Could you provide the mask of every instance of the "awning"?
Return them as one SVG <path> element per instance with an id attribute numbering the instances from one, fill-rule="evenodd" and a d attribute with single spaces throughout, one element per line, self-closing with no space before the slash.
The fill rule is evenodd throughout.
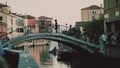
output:
<path id="1" fill-rule="evenodd" d="M 0 33 L 0 37 L 5 36 L 8 34 L 6 33 Z"/>

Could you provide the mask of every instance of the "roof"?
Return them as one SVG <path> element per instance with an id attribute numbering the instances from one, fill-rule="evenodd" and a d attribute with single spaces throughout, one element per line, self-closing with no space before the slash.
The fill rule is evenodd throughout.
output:
<path id="1" fill-rule="evenodd" d="M 26 16 L 27 18 L 28 19 L 34 19 L 36 17 L 29 15 Z M 25 18 L 25 16 L 25 15 L 21 15 L 20 17 Z"/>
<path id="2" fill-rule="evenodd" d="M 0 37 L 5 36 L 8 34 L 4 32 L 2 33 L 0 33 Z"/>
<path id="3" fill-rule="evenodd" d="M 20 18 L 20 14 L 15 13 L 11 13 L 12 15 L 19 16 Z"/>
<path id="4" fill-rule="evenodd" d="M 7 25 L 7 23 L 0 22 L 0 25 Z"/>
<path id="5" fill-rule="evenodd" d="M 0 7 L 11 7 L 6 4 L 0 3 Z"/>
<path id="6" fill-rule="evenodd" d="M 80 9 L 83 10 L 87 10 L 98 9 L 103 9 L 103 8 L 96 5 L 91 5 L 91 6 L 84 8 Z"/>
<path id="7" fill-rule="evenodd" d="M 40 16 L 39 19 L 52 19 L 52 18 L 44 16 Z"/>

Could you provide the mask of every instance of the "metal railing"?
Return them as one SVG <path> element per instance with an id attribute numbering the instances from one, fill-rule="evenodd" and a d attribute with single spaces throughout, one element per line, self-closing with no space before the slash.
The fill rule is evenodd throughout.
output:
<path id="1" fill-rule="evenodd" d="M 91 53 L 95 52 L 94 51 L 94 49 L 99 49 L 99 47 L 95 45 L 82 40 L 74 38 L 75 37 L 65 35 L 61 33 L 33 33 L 35 34 L 30 34 L 22 35 L 18 37 L 12 39 L 4 44 L 4 46 L 6 46 L 10 44 L 12 44 L 12 46 L 14 46 L 20 43 L 28 40 L 39 39 L 47 39 L 54 40 L 59 42 L 68 43 L 72 45 L 73 46 L 79 47 L 84 49 L 90 52 Z"/>

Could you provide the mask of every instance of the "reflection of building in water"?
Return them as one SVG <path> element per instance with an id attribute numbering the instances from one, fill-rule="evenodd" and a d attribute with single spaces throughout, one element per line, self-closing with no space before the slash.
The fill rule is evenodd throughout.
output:
<path id="1" fill-rule="evenodd" d="M 32 48 L 29 49 L 29 51 L 33 57 L 34 57 L 36 61 L 39 65 L 44 64 L 44 63 L 49 61 L 50 58 L 47 51 L 48 50 L 48 46 L 44 45 L 45 46 L 39 46 Z"/>
<path id="2" fill-rule="evenodd" d="M 40 66 L 40 68 L 69 68 L 68 65 L 65 64 L 57 61 L 57 56 L 55 56 L 52 54 L 48 53 L 48 48 L 50 47 L 45 45 L 43 46 L 37 46 L 33 48 L 31 48 L 30 47 L 29 52 Z"/>
<path id="3" fill-rule="evenodd" d="M 41 64 L 40 59 L 40 52 L 42 52 L 42 48 L 40 47 L 33 47 L 35 48 L 30 48 L 30 50 L 29 51 L 34 58 L 37 63 L 40 64 Z"/>

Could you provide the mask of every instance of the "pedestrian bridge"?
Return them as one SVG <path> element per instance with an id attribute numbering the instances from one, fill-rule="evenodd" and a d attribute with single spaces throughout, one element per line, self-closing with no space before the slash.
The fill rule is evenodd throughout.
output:
<path id="1" fill-rule="evenodd" d="M 65 44 L 73 49 L 74 49 L 80 52 L 94 53 L 98 51 L 100 49 L 99 46 L 97 46 L 93 44 L 89 43 L 85 41 L 83 41 L 79 39 L 73 38 L 75 37 L 65 35 L 61 33 L 36 33 L 32 34 L 28 34 L 21 36 L 15 38 L 10 40 L 3 45 L 5 46 L 9 46 L 7 45 L 11 44 L 11 46 L 16 46 L 18 44 L 28 40 L 39 39 L 46 39 L 55 41 L 59 42 L 63 42 L 61 43 Z"/>

